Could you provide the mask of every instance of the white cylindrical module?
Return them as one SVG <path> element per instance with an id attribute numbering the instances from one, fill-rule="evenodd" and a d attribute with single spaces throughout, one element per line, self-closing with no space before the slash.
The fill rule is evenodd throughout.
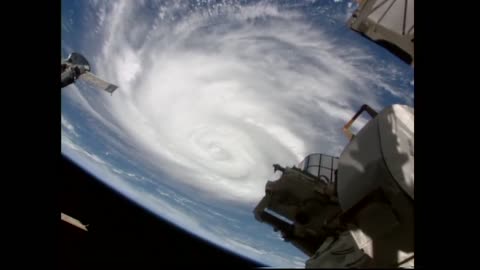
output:
<path id="1" fill-rule="evenodd" d="M 340 157 L 338 167 L 337 190 L 340 205 L 343 211 L 347 211 L 376 189 L 386 185 L 396 183 L 413 201 L 414 197 L 414 109 L 404 105 L 393 105 L 383 110 L 373 119 L 364 126 L 345 148 Z"/>

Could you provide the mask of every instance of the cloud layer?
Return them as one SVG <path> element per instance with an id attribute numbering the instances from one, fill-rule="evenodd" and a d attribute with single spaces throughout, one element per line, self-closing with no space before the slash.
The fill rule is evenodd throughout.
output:
<path id="1" fill-rule="evenodd" d="M 393 96 L 400 91 L 363 66 L 373 58 L 354 46 L 337 44 L 319 28 L 314 27 L 299 13 L 283 10 L 275 5 L 262 2 L 250 5 L 228 4 L 194 5 L 189 2 L 160 3 L 121 1 L 92 1 L 92 6 L 97 12 L 96 38 L 99 42 L 92 61 L 97 73 L 120 86 L 113 96 L 99 96 L 97 100 L 89 100 L 89 109 L 96 111 L 105 122 L 113 123 L 137 148 L 139 157 L 173 178 L 219 197 L 253 204 L 263 195 L 265 182 L 272 173 L 271 163 L 296 164 L 309 152 L 321 152 L 338 155 L 346 141 L 341 137 L 340 128 L 351 117 L 361 104 L 367 103 L 377 108 L 382 108 L 379 96 L 371 87 L 380 85 Z M 357 128 L 366 121 L 359 120 Z"/>

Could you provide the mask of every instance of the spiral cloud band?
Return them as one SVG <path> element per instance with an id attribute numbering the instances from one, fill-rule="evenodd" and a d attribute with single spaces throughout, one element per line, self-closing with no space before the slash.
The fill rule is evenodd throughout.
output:
<path id="1" fill-rule="evenodd" d="M 391 84 L 381 75 L 392 68 L 382 66 L 366 67 L 374 59 L 362 49 L 339 41 L 306 19 L 300 11 L 282 9 L 276 3 L 262 2 L 242 5 L 235 2 L 207 4 L 179 1 L 153 3 L 145 1 L 91 1 L 92 8 L 97 11 L 96 25 L 89 38 L 100 45 L 90 45 L 96 53 L 91 61 L 97 74 L 120 86 L 113 96 L 99 94 L 95 100 L 76 93 L 100 117 L 136 147 L 136 156 L 170 177 L 172 181 L 181 181 L 210 196 L 252 205 L 263 196 L 265 183 L 272 174 L 272 164 L 294 165 L 310 152 L 338 155 L 346 142 L 341 133 L 341 127 L 364 102 L 380 110 L 385 104 L 384 97 L 389 96 L 399 102 L 412 103 L 412 97 Z M 357 122 L 357 128 L 365 124 L 365 119 Z"/>

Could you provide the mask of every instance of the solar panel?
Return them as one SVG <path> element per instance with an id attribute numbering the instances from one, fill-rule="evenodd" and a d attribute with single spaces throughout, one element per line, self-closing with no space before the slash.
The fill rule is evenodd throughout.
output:
<path id="1" fill-rule="evenodd" d="M 95 87 L 101 90 L 103 90 L 107 92 L 112 93 L 119 87 L 101 79 L 97 77 L 93 74 L 89 72 L 84 72 L 79 78 L 90 84 Z"/>

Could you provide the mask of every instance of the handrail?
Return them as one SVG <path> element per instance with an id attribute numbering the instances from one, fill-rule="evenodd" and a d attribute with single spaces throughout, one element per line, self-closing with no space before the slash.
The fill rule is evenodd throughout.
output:
<path id="1" fill-rule="evenodd" d="M 343 130 L 344 133 L 348 140 L 349 138 L 350 142 L 354 137 L 355 135 L 350 131 L 350 127 L 351 127 L 353 123 L 363 111 L 366 111 L 373 119 L 378 113 L 369 106 L 365 104 L 363 105 L 362 105 L 360 109 L 347 124 L 344 125 Z"/>

